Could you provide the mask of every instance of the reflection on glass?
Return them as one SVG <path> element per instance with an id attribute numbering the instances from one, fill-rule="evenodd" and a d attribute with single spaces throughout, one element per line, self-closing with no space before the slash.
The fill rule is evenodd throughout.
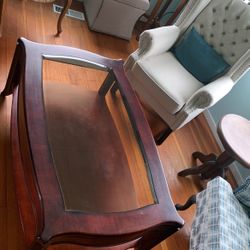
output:
<path id="1" fill-rule="evenodd" d="M 121 98 L 119 92 L 114 96 L 108 94 L 105 99 L 95 91 L 67 84 L 55 84 L 46 82 L 44 85 L 44 94 L 46 117 L 49 141 L 52 155 L 65 206 L 65 210 L 95 212 L 117 212 L 131 210 L 154 203 L 146 167 L 127 114 Z M 96 70 L 88 70 L 94 75 Z M 46 69 L 46 62 L 43 67 Z"/>

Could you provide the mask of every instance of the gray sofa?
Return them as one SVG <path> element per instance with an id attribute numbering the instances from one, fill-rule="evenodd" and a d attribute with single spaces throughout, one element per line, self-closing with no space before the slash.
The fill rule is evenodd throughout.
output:
<path id="1" fill-rule="evenodd" d="M 132 33 L 134 26 L 136 22 L 146 11 L 150 7 L 149 0 L 84 0 L 85 15 L 87 19 L 88 25 L 90 29 L 96 31 L 112 35 L 128 40 L 131 38 Z"/>

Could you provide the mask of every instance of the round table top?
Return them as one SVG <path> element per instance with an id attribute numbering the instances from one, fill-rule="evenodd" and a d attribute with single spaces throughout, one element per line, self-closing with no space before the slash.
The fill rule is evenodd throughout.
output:
<path id="1" fill-rule="evenodd" d="M 250 168 L 250 121 L 247 119 L 238 115 L 232 114 L 225 115 L 220 121 L 217 130 L 220 138 L 225 149 L 230 155 L 234 159 L 240 162 L 244 166 Z"/>

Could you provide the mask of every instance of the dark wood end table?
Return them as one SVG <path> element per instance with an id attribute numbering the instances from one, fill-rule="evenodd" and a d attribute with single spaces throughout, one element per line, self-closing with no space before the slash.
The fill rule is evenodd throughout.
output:
<path id="1" fill-rule="evenodd" d="M 203 163 L 199 166 L 190 168 L 182 171 L 177 174 L 180 176 L 184 176 L 193 175 L 197 174 L 201 176 L 201 179 L 211 179 L 217 176 L 225 177 L 225 173 L 231 163 L 236 160 L 244 166 L 250 168 L 250 122 L 249 120 L 238 115 L 232 114 L 228 114 L 223 117 L 219 123 L 217 131 L 220 139 L 225 149 L 218 157 L 214 153 L 206 155 L 200 152 L 194 152 L 192 156 L 196 159 L 198 159 Z"/>

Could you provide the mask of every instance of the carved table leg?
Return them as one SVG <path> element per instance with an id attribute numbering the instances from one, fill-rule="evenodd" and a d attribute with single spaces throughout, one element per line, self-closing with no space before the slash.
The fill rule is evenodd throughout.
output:
<path id="1" fill-rule="evenodd" d="M 58 19 L 57 26 L 57 31 L 56 36 L 58 37 L 62 31 L 62 25 L 61 27 L 62 21 L 69 7 L 71 6 L 72 0 L 64 0 L 66 1 L 63 8 L 62 13 L 61 11 L 60 15 Z"/>
<path id="2" fill-rule="evenodd" d="M 197 159 L 201 161 L 203 163 L 207 161 L 213 161 L 214 159 L 214 162 L 217 158 L 218 157 L 214 154 L 213 153 L 206 155 L 200 152 L 197 151 L 192 153 L 192 157 L 196 160 Z"/>
<path id="3" fill-rule="evenodd" d="M 199 152 L 197 152 L 193 153 L 193 157 L 200 160 L 204 163 L 199 166 L 197 166 L 186 169 L 178 173 L 178 176 L 180 176 L 184 177 L 190 175 L 200 175 L 202 180 L 208 179 L 215 178 L 213 177 L 219 176 L 224 177 L 225 173 L 226 168 L 227 169 L 228 165 L 232 163 L 234 161 L 229 154 L 225 151 L 217 158 L 214 154 L 205 155 Z"/>
<path id="4" fill-rule="evenodd" d="M 225 151 L 219 156 L 218 157 L 216 161 L 216 171 L 214 168 L 210 170 L 210 173 L 208 173 L 208 178 L 213 178 L 217 176 L 225 177 L 225 173 L 228 168 L 228 166 L 235 160 Z"/>
<path id="5" fill-rule="evenodd" d="M 176 204 L 175 207 L 178 211 L 183 211 L 187 209 L 191 206 L 196 203 L 196 195 L 193 195 L 190 197 L 189 198 L 184 205 Z"/>

